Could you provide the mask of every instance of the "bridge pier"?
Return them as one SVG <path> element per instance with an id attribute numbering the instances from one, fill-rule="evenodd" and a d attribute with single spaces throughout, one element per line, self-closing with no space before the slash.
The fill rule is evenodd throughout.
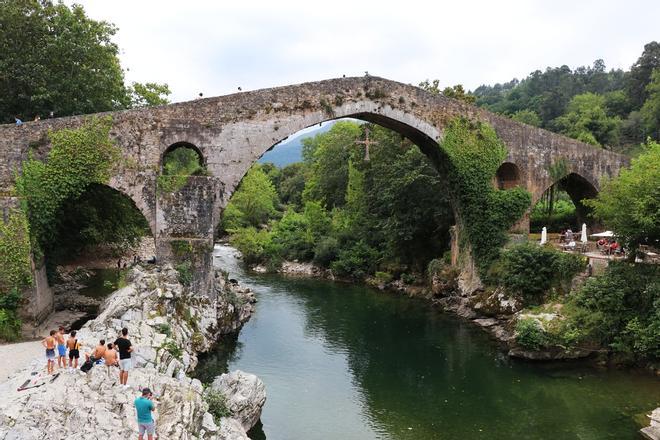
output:
<path id="1" fill-rule="evenodd" d="M 172 263 L 179 272 L 182 280 L 187 281 L 195 292 L 213 297 L 213 258 L 214 232 L 217 221 L 214 214 L 216 204 L 220 194 L 220 183 L 217 178 L 204 176 L 190 176 L 182 187 L 172 192 L 156 191 L 156 258 L 159 263 Z"/>

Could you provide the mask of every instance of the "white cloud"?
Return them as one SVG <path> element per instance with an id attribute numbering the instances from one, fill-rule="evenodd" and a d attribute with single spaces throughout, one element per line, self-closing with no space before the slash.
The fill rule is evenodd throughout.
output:
<path id="1" fill-rule="evenodd" d="M 461 83 L 468 88 L 524 77 L 533 70 L 565 64 L 574 67 L 591 63 L 602 57 L 608 66 L 627 69 L 641 53 L 644 44 L 657 38 L 657 19 L 660 15 L 660 2 L 635 0 L 626 1 L 524 0 L 480 1 L 474 0 L 429 2 L 418 0 L 365 2 L 341 0 L 330 2 L 276 1 L 136 1 L 121 0 L 107 1 L 77 0 L 93 18 L 114 22 L 119 28 L 116 40 L 122 49 L 121 58 L 129 81 L 153 81 L 169 83 L 176 101 L 192 99 L 200 92 L 210 96 L 236 92 L 238 85 L 247 90 L 336 77 L 361 75 L 365 72 L 414 84 L 426 78 L 439 78 L 443 86 Z"/>

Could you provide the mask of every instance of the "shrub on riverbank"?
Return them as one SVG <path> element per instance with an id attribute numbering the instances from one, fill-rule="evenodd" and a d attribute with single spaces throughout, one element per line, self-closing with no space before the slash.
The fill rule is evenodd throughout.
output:
<path id="1" fill-rule="evenodd" d="M 603 275 L 589 279 L 585 284 L 568 303 L 567 320 L 564 331 L 578 331 L 578 343 L 593 343 L 610 348 L 614 351 L 634 360 L 643 358 L 660 359 L 660 266 L 648 264 L 634 264 L 622 262 L 611 262 Z"/>
<path id="2" fill-rule="evenodd" d="M 551 307 L 547 305 L 531 309 L 539 313 L 553 313 L 556 317 L 542 326 L 534 318 L 524 317 L 516 322 L 516 342 L 523 347 L 532 350 L 539 350 L 552 347 L 597 349 L 602 347 L 612 351 L 621 360 L 635 362 L 660 359 L 660 266 L 648 264 L 633 264 L 622 262 L 611 262 L 603 274 L 589 279 L 583 287 L 575 292 L 564 304 L 558 304 Z"/>
<path id="3" fill-rule="evenodd" d="M 586 259 L 582 256 L 560 252 L 550 247 L 540 246 L 536 244 L 529 243 L 514 246 L 503 251 L 498 272 L 502 283 L 510 292 L 518 295 L 528 304 L 540 303 L 549 292 L 553 289 L 559 293 L 567 293 L 571 286 L 567 286 L 575 275 L 586 268 Z"/>

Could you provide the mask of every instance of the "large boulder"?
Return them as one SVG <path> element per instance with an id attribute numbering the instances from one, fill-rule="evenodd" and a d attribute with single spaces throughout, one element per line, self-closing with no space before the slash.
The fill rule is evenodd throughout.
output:
<path id="1" fill-rule="evenodd" d="M 233 418 L 239 420 L 244 429 L 248 431 L 257 423 L 260 418 L 263 405 L 265 404 L 266 398 L 265 386 L 261 380 L 255 375 L 236 370 L 232 372 L 224 374 L 216 378 L 210 387 L 224 396 L 226 401 L 226 405 L 231 413 Z"/>

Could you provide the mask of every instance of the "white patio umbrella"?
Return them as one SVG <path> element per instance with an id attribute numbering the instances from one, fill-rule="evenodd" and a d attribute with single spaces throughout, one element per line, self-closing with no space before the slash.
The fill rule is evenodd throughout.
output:
<path id="1" fill-rule="evenodd" d="M 586 243 L 588 241 L 587 236 L 587 227 L 585 223 L 584 222 L 582 226 L 581 237 L 581 241 L 582 243 Z"/>
<path id="2" fill-rule="evenodd" d="M 546 243 L 547 241 L 547 228 L 545 227 L 542 228 L 541 236 L 541 240 L 540 244 L 542 245 Z"/>

